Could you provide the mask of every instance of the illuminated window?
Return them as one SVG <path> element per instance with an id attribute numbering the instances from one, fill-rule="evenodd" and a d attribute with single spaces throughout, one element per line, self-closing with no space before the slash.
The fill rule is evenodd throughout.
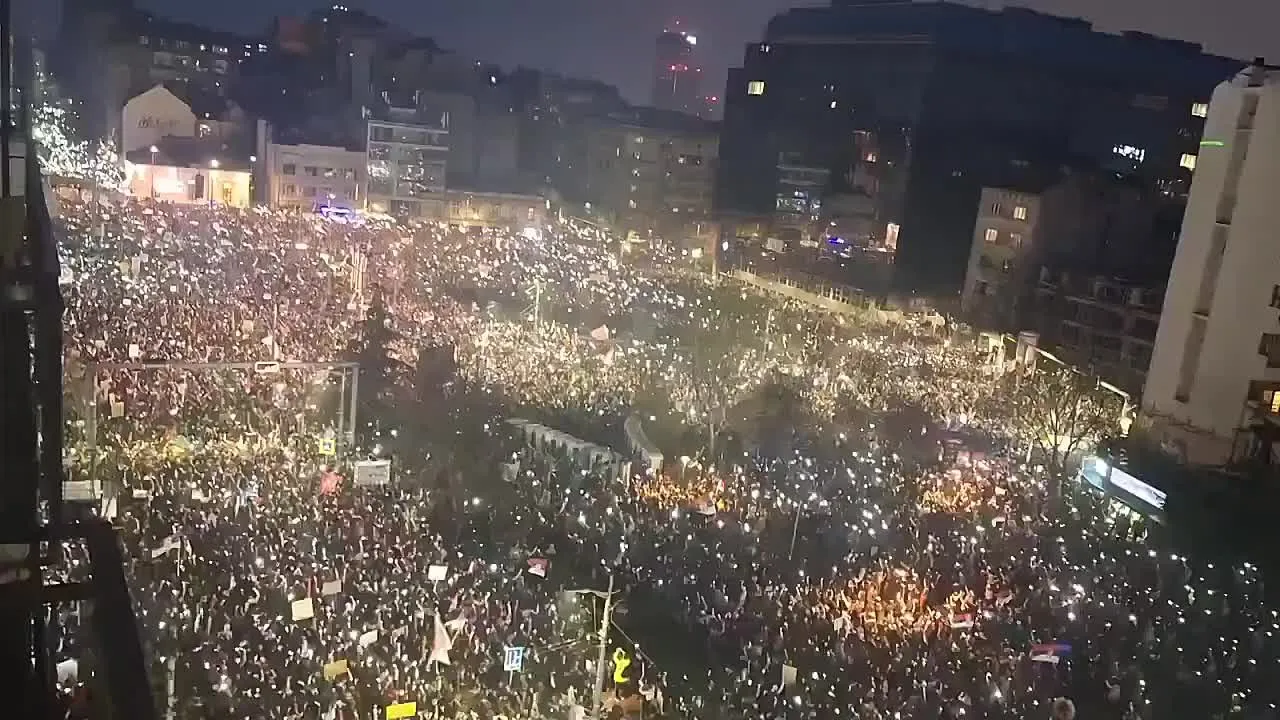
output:
<path id="1" fill-rule="evenodd" d="M 985 232 L 985 241 L 989 243 L 995 243 L 998 239 L 999 234 L 997 229 L 993 228 L 988 228 Z"/>
<path id="2" fill-rule="evenodd" d="M 637 208 L 637 204 L 635 200 L 629 200 L 628 203 L 630 209 L 635 209 Z"/>
<path id="3" fill-rule="evenodd" d="M 764 94 L 765 90 L 765 81 L 749 81 L 747 87 L 747 94 L 759 96 Z"/>
<path id="4" fill-rule="evenodd" d="M 637 144 L 643 144 L 645 140 L 643 136 L 635 136 L 634 141 Z"/>
<path id="5" fill-rule="evenodd" d="M 1185 154 L 1181 154 L 1180 163 L 1179 163 L 1181 167 L 1194 171 L 1196 167 L 1197 155 L 1193 154 Z"/>
<path id="6" fill-rule="evenodd" d="M 1207 115 L 1209 107 L 1208 103 L 1194 103 L 1191 110 L 1191 114 L 1195 117 L 1205 118 Z"/>
<path id="7" fill-rule="evenodd" d="M 1013 213 L 1014 219 L 1019 220 L 1027 220 L 1027 208 L 1024 206 L 1015 206 Z"/>
<path id="8" fill-rule="evenodd" d="M 1023 237 L 1020 233 L 1011 233 L 1009 239 L 1009 245 L 1016 249 L 1020 249 L 1022 243 Z"/>

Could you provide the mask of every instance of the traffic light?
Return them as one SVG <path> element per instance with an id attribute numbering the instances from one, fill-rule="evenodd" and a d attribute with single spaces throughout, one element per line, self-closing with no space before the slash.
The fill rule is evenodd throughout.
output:
<path id="1" fill-rule="evenodd" d="M 632 661 L 628 654 L 621 648 L 615 648 L 612 657 L 613 667 L 613 679 L 615 684 L 624 684 L 629 682 L 628 670 Z"/>

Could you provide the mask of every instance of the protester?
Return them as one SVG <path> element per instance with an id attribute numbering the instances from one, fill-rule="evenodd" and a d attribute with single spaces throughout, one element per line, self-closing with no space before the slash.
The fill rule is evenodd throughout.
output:
<path id="1" fill-rule="evenodd" d="M 608 712 L 723 718 L 1030 718 L 1065 713 L 1064 697 L 1086 718 L 1276 717 L 1279 624 L 1254 566 L 1215 567 L 1150 546 L 1145 522 L 1083 492 L 1050 493 L 1054 478 L 1011 442 L 984 350 L 960 331 L 907 317 L 892 325 L 826 313 L 689 273 L 679 252 L 661 247 L 622 262 L 616 241 L 588 224 L 556 221 L 537 234 L 516 228 L 472 234 L 434 224 L 406 225 L 370 218 L 346 224 L 300 214 L 124 200 L 115 204 L 65 203 L 61 210 L 72 478 L 94 476 L 120 490 L 116 516 L 130 558 L 128 571 L 162 706 L 175 718 L 375 718 L 412 702 L 421 717 L 574 717 L 592 706 L 599 599 L 560 591 L 616 587 L 623 609 L 608 641 L 638 655 L 637 678 Z M 388 311 L 394 362 L 420 369 L 429 348 L 449 348 L 457 370 L 430 405 L 414 372 L 393 372 L 385 416 L 359 418 L 361 437 L 413 417 L 426 429 L 393 449 L 390 485 L 361 486 L 349 460 L 316 449 L 336 424 L 332 373 L 279 370 L 273 363 L 350 361 L 376 298 Z M 522 417 L 627 453 L 621 419 L 640 410 L 676 417 L 698 438 L 688 458 L 614 480 L 545 447 L 514 450 L 504 419 Z M 69 686 L 96 672 L 73 614 L 54 648 Z M 721 437 L 733 413 L 773 387 L 799 407 L 784 419 L 771 399 L 732 447 Z M 459 420 L 483 431 L 465 437 L 442 419 L 465 392 L 492 399 L 488 412 Z"/>

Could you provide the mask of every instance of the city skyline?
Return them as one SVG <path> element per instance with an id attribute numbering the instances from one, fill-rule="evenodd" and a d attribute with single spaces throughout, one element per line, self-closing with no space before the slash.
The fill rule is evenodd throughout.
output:
<path id="1" fill-rule="evenodd" d="M 699 37 L 699 55 L 704 71 L 703 93 L 718 94 L 723 90 L 727 68 L 740 64 L 745 44 L 761 39 L 769 18 L 789 8 L 829 4 L 786 0 L 692 0 L 646 4 L 588 3 L 581 0 L 549 0 L 536 4 L 491 0 L 427 8 L 400 0 L 346 0 L 349 7 L 366 11 L 438 41 L 442 46 L 507 67 L 520 65 L 599 79 L 617 86 L 631 102 L 646 103 L 652 90 L 653 39 L 678 16 L 683 27 Z M 1082 17 L 1108 32 L 1132 30 L 1203 44 L 1208 52 L 1245 59 L 1260 56 L 1280 60 L 1280 39 L 1267 29 L 1280 24 L 1280 5 L 1262 0 L 1229 0 L 1214 13 L 1206 13 L 1207 3 L 1190 1 L 1113 3 L 1102 0 L 1025 0 L 1015 4 L 1051 14 Z M 311 0 L 229 0 L 213 5 L 137 0 L 140 7 L 175 19 L 243 33 L 260 33 L 275 15 L 303 15 L 326 4 Z M 1006 3 L 973 1 L 966 4 L 996 9 Z"/>

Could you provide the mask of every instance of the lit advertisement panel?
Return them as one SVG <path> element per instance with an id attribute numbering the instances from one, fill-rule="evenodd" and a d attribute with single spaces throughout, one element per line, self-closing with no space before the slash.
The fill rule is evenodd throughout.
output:
<path id="1" fill-rule="evenodd" d="M 1166 493 L 1140 480 L 1125 470 L 1111 466 L 1106 459 L 1096 456 L 1091 456 L 1084 459 L 1081 464 L 1077 479 L 1087 483 L 1138 511 L 1148 514 L 1158 520 L 1162 521 L 1162 515 L 1167 503 Z"/>
<path id="2" fill-rule="evenodd" d="M 1110 479 L 1112 485 L 1126 492 L 1134 497 L 1158 510 L 1163 510 L 1167 500 L 1167 494 L 1139 480 L 1132 475 L 1119 468 L 1112 468 Z"/>

